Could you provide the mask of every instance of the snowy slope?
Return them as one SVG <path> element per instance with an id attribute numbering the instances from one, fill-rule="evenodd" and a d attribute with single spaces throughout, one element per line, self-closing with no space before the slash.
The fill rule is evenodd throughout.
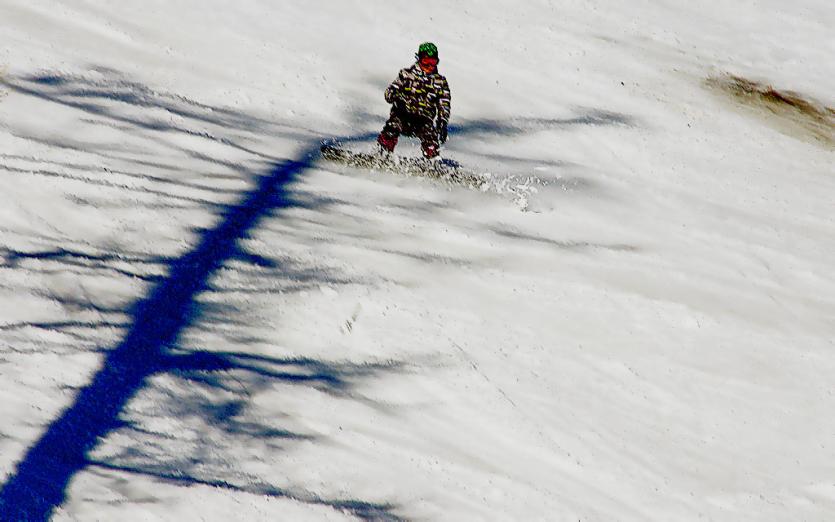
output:
<path id="1" fill-rule="evenodd" d="M 422 2 L 138 2 L 0 0 L 0 520 L 149 520 L 622 520 L 826 521 L 835 518 L 835 383 L 835 216 L 835 153 L 831 147 L 782 132 L 703 86 L 706 77 L 733 72 L 835 104 L 835 9 L 829 0 L 702 2 L 640 1 Z M 321 139 L 341 137 L 357 149 L 369 148 L 387 113 L 381 91 L 424 40 L 437 41 L 453 93 L 453 124 L 446 154 L 498 181 L 537 178 L 546 182 L 522 209 L 514 195 L 328 165 L 315 157 Z"/>

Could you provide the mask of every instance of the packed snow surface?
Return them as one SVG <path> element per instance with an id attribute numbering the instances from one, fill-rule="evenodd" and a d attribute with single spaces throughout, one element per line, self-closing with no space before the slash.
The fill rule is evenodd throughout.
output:
<path id="1" fill-rule="evenodd" d="M 109 521 L 258 520 L 835 521 L 835 151 L 826 144 L 784 131 L 705 86 L 705 78 L 730 73 L 795 91 L 830 107 L 835 106 L 835 7 L 830 0 L 449 2 L 145 0 L 141 2 L 0 0 L 0 521 Z M 489 178 L 489 191 L 327 163 L 317 155 L 320 142 L 336 137 L 357 150 L 369 150 L 388 112 L 381 92 L 424 40 L 436 41 L 454 99 L 450 135 L 444 155 Z M 417 145 L 403 141 L 399 154 L 419 155 Z"/>

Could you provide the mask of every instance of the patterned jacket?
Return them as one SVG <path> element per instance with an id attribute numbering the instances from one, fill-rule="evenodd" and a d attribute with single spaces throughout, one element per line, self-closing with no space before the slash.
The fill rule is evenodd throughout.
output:
<path id="1" fill-rule="evenodd" d="M 385 91 L 385 98 L 388 103 L 401 103 L 408 112 L 422 116 L 437 122 L 439 125 L 448 123 L 450 115 L 450 105 L 451 95 L 448 83 L 445 77 L 436 72 L 429 74 L 424 73 L 417 63 L 410 67 L 402 69 L 396 78 Z"/>

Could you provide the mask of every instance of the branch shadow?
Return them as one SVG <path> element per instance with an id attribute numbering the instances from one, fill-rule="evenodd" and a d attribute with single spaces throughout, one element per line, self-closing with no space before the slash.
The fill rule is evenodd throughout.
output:
<path id="1" fill-rule="evenodd" d="M 607 243 L 583 241 L 558 240 L 526 234 L 517 231 L 505 229 L 493 228 L 490 230 L 495 234 L 505 238 L 531 242 L 552 246 L 559 249 L 573 251 L 582 251 L 592 249 L 597 249 L 624 252 L 636 252 L 640 249 L 634 245 L 619 243 Z"/>

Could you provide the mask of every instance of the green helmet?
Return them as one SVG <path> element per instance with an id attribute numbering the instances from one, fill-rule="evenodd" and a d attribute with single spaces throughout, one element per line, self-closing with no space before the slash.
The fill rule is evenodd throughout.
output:
<path id="1" fill-rule="evenodd" d="M 434 43 L 428 42 L 420 44 L 417 54 L 418 57 L 424 56 L 428 56 L 438 58 L 438 51 L 437 47 Z"/>

